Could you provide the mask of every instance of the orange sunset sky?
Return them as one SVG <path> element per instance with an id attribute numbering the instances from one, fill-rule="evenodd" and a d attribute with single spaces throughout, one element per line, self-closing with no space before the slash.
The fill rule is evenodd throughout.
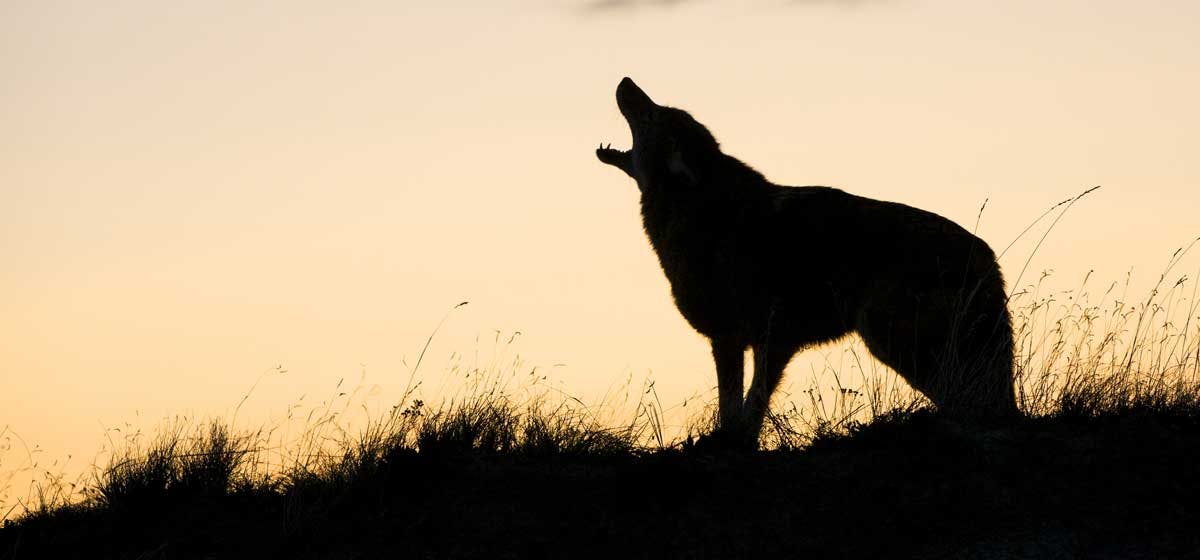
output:
<path id="1" fill-rule="evenodd" d="M 446 2 L 73 2 L 48 0 L 0 2 L 0 423 L 52 457 L 76 454 L 86 465 L 111 425 L 149 426 L 172 414 L 227 417 L 263 372 L 280 365 L 288 372 L 265 375 L 239 416 L 252 423 L 279 418 L 290 403 L 330 397 L 339 379 L 376 388 L 369 405 L 385 410 L 402 391 L 427 336 L 457 302 L 471 302 L 448 316 L 418 372 L 427 400 L 460 383 L 444 374 L 455 360 L 522 358 L 564 391 L 591 403 L 629 379 L 653 378 L 664 406 L 709 393 L 715 381 L 706 342 L 682 320 L 642 230 L 634 182 L 593 157 L 598 142 L 628 148 L 630 136 L 612 95 L 620 77 L 631 76 L 658 102 L 685 108 L 715 133 L 725 149 L 782 184 L 822 184 L 932 210 L 973 229 L 981 203 L 989 200 L 977 232 L 999 252 L 1049 206 L 1096 184 L 1104 187 L 1077 203 L 1044 241 L 1019 284 L 1028 284 L 1049 268 L 1054 287 L 1073 288 L 1091 268 L 1099 288 L 1133 270 L 1134 286 L 1149 287 L 1174 250 L 1200 233 L 1200 3 L 1188 1 L 774 0 Z M 1039 225 L 1001 258 L 1011 288 L 1044 227 Z M 808 366 L 797 362 L 784 386 L 813 383 Z M 522 333 L 497 357 L 496 334 Z M 1193 276 L 1200 261 L 1193 254 L 1175 271 Z M 1 457 L 0 470 L 19 466 L 23 453 Z"/>

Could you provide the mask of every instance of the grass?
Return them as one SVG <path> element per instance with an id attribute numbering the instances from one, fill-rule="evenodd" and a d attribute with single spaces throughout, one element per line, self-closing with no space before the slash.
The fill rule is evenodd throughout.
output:
<path id="1" fill-rule="evenodd" d="M 0 528 L 0 559 L 59 557 L 164 558 L 277 557 L 348 558 L 388 556 L 521 558 L 540 557 L 796 557 L 1177 557 L 1200 551 L 1200 315 L 1195 284 L 1174 271 L 1186 248 L 1174 254 L 1156 286 L 1140 301 L 1127 300 L 1128 280 L 1093 293 L 1087 279 L 1071 291 L 1046 292 L 1045 275 L 1012 295 L 1018 354 L 1017 384 L 1024 420 L 1000 424 L 945 419 L 852 343 L 829 359 L 813 379 L 834 379 L 778 398 L 761 436 L 763 451 L 750 454 L 705 452 L 691 442 L 712 427 L 711 405 L 680 432 L 670 431 L 651 383 L 623 421 L 612 406 L 593 407 L 547 390 L 532 391 L 513 380 L 538 378 L 517 361 L 499 361 L 465 372 L 470 381 L 463 395 L 432 408 L 409 393 L 401 403 L 353 430 L 338 423 L 350 401 L 310 411 L 300 436 L 289 440 L 273 429 L 238 431 L 232 421 L 175 421 L 150 438 L 130 437 L 81 484 L 49 476 Z"/>

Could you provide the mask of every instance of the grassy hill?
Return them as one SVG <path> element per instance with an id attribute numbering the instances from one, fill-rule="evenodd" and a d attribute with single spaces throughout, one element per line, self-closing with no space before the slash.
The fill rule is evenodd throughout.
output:
<path id="1" fill-rule="evenodd" d="M 612 557 L 727 558 L 749 557 L 900 558 L 1164 558 L 1200 554 L 1200 402 L 1193 391 L 1182 398 L 1084 414 L 1067 411 L 1001 426 L 950 421 L 926 410 L 893 413 L 837 433 L 819 435 L 802 448 L 742 453 L 709 453 L 691 446 L 651 450 L 637 447 L 623 430 L 590 430 L 569 417 L 514 410 L 500 402 L 479 402 L 438 415 L 409 410 L 392 416 L 338 456 L 280 476 L 254 475 L 245 465 L 250 440 L 233 436 L 218 422 L 196 440 L 170 433 L 140 455 L 109 466 L 98 481 L 92 499 L 29 513 L 0 529 L 0 558 L 531 558 Z"/>
<path id="2" fill-rule="evenodd" d="M 360 430 L 329 436 L 330 415 L 317 418 L 284 462 L 264 463 L 264 455 L 280 451 L 260 432 L 240 432 L 222 421 L 167 427 L 148 443 L 118 450 L 80 493 L 46 492 L 27 504 L 27 512 L 0 526 L 0 560 L 55 558 L 765 558 L 1200 558 L 1200 324 L 1195 291 L 1182 298 L 1183 278 L 1133 305 L 1119 300 L 1089 306 L 1083 289 L 1042 295 L 1035 286 L 1015 294 L 1018 396 L 1026 417 L 1001 424 L 945 418 L 916 400 L 883 398 L 877 386 L 838 390 L 830 409 L 814 394 L 809 416 L 778 409 L 763 429 L 761 452 L 723 452 L 683 436 L 674 442 L 661 431 L 661 407 L 642 407 L 632 423 L 606 421 L 570 400 L 515 399 L 484 381 L 473 395 L 433 409 L 410 398 Z M 473 380 L 487 379 L 496 372 L 470 371 Z"/>

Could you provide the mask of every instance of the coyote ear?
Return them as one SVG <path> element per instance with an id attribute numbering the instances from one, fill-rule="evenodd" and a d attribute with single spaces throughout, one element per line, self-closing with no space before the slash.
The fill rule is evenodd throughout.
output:
<path id="1" fill-rule="evenodd" d="M 687 162 L 681 150 L 676 146 L 671 152 L 668 162 L 668 169 L 671 174 L 683 180 L 690 186 L 696 186 L 699 182 L 697 173 Z"/>

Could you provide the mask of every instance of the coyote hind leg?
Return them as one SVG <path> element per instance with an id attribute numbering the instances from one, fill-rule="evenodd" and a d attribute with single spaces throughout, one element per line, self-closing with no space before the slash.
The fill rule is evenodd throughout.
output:
<path id="1" fill-rule="evenodd" d="M 929 398 L 940 410 L 955 416 L 986 416 L 1007 417 L 1019 414 L 1013 391 L 1013 348 L 1007 311 L 1002 308 L 997 312 L 975 309 L 968 315 L 976 324 L 958 321 L 948 314 L 927 313 L 920 319 L 917 311 L 911 309 L 885 314 L 863 313 L 857 330 L 867 347 L 875 357 L 895 371 L 913 387 Z"/>

